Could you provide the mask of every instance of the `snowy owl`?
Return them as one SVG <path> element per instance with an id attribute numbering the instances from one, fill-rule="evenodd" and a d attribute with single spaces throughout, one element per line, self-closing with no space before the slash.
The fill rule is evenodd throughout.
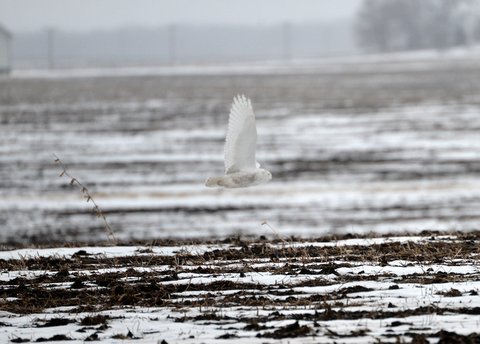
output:
<path id="1" fill-rule="evenodd" d="M 262 184 L 268 182 L 272 177 L 271 173 L 264 169 L 260 168 L 260 164 L 255 160 L 255 153 L 257 134 L 255 120 L 255 116 L 250 100 L 243 95 L 237 95 L 233 101 L 229 117 L 228 129 L 226 138 L 224 155 L 225 163 L 225 175 L 217 177 L 209 177 L 205 183 L 207 187 L 217 187 L 236 188 L 247 187 Z"/>

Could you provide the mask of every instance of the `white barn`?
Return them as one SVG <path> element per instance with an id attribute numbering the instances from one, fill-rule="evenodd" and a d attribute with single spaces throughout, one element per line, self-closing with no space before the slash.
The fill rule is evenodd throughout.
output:
<path id="1" fill-rule="evenodd" d="M 11 33 L 0 25 L 0 74 L 9 73 L 11 69 Z"/>

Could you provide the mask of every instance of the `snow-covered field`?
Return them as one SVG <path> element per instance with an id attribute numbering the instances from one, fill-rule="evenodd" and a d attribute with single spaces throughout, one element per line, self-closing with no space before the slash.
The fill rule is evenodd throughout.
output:
<path id="1" fill-rule="evenodd" d="M 0 343 L 51 340 L 80 342 L 94 340 L 110 343 L 133 339 L 138 343 L 222 343 L 230 340 L 236 343 L 387 343 L 412 342 L 473 343 L 479 340 L 480 315 L 478 236 L 460 234 L 442 235 L 431 233 L 418 236 L 363 238 L 334 240 L 326 238 L 304 241 L 280 240 L 274 241 L 258 240 L 254 241 L 232 240 L 225 242 L 172 245 L 166 242 L 153 245 L 24 249 L 0 252 L 0 288 L 2 295 L 0 303 Z"/>
<path id="2" fill-rule="evenodd" d="M 368 57 L 339 61 L 306 61 L 283 65 L 276 64 L 103 71 L 24 71 L 0 80 L 0 301 L 0 343 L 55 341 L 70 343 L 97 340 L 106 343 L 132 341 L 138 343 L 332 343 L 479 343 L 480 285 L 479 253 L 480 195 L 480 59 L 462 53 L 436 54 L 426 52 L 406 56 Z M 240 190 L 211 190 L 202 186 L 206 177 L 222 172 L 222 151 L 230 101 L 239 92 L 251 97 L 257 114 L 258 158 L 275 177 L 268 185 Z M 120 243 L 108 246 L 102 221 L 95 217 L 79 189 L 71 186 L 52 156 L 58 155 L 70 173 L 88 187 L 102 209 Z"/>
<path id="3" fill-rule="evenodd" d="M 327 233 L 351 233 L 435 230 L 476 230 L 480 222 L 480 60 L 454 53 L 437 56 L 422 54 L 388 60 L 379 56 L 353 60 L 295 63 L 271 70 L 267 64 L 241 71 L 223 66 L 215 73 L 198 67 L 195 72 L 134 73 L 115 75 L 94 73 L 72 78 L 67 70 L 52 78 L 33 73 L 0 79 L 0 241 L 7 242 L 95 241 L 105 239 L 104 229 L 79 191 L 69 186 L 69 180 L 57 177 L 61 170 L 54 163 L 53 153 L 57 154 L 73 175 L 90 188 L 119 238 L 126 239 L 213 237 L 223 237 L 234 234 L 272 234 L 261 222 L 267 221 L 282 235 L 318 236 Z M 231 98 L 239 92 L 251 97 L 257 113 L 259 138 L 258 158 L 274 175 L 273 181 L 265 186 L 242 190 L 211 190 L 203 186 L 205 178 L 222 172 L 223 144 Z"/>

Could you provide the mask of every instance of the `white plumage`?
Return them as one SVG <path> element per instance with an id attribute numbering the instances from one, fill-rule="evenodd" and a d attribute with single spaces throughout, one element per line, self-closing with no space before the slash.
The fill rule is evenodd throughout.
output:
<path id="1" fill-rule="evenodd" d="M 225 173 L 230 173 L 237 172 L 243 169 L 252 169 L 256 168 L 255 152 L 257 135 L 255 120 L 255 116 L 251 105 L 251 101 L 242 95 L 235 97 L 231 108 L 225 145 Z"/>
<path id="2" fill-rule="evenodd" d="M 271 178 L 271 174 L 267 170 L 259 168 L 260 166 L 255 158 L 255 153 L 257 134 L 255 120 L 255 116 L 250 100 L 243 95 L 234 98 L 230 112 L 227 135 L 225 145 L 225 175 L 218 177 L 212 177 L 206 180 L 206 186 L 211 187 L 217 186 L 230 188 L 245 187 L 256 185 L 268 182 Z"/>

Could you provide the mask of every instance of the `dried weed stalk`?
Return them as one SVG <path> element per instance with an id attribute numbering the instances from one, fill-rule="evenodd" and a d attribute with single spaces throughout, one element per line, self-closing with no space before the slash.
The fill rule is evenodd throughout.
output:
<path id="1" fill-rule="evenodd" d="M 93 206 L 92 211 L 96 216 L 102 220 L 105 229 L 107 234 L 108 240 L 114 242 L 112 243 L 117 243 L 117 240 L 112 229 L 107 220 L 103 212 L 85 185 L 81 183 L 78 179 L 74 177 L 67 171 L 66 167 L 57 155 L 54 154 L 55 159 L 54 161 L 61 167 L 62 171 L 59 176 L 62 177 L 66 177 L 70 179 L 70 185 L 74 186 L 75 185 L 80 189 L 87 203 L 92 201 Z"/>

